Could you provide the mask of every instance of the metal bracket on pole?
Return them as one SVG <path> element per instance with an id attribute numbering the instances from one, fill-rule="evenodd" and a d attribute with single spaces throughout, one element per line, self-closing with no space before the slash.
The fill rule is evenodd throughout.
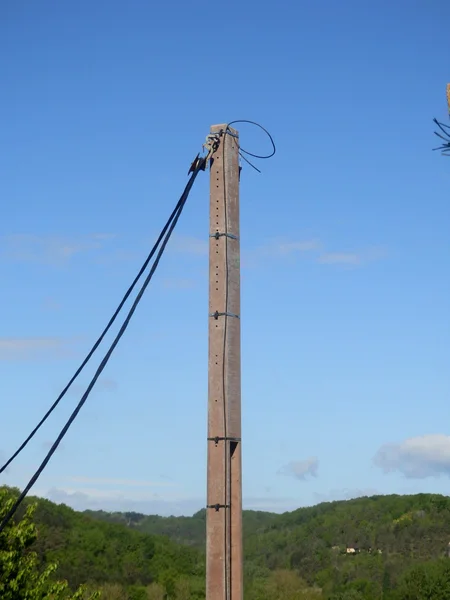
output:
<path id="1" fill-rule="evenodd" d="M 211 236 L 208 237 L 214 238 L 217 240 L 221 237 L 225 237 L 236 240 L 239 240 L 239 237 L 235 235 L 227 233 L 221 232 L 217 232 L 209 235 Z"/>
<path id="2" fill-rule="evenodd" d="M 208 437 L 207 440 L 210 441 L 214 441 L 216 446 L 217 446 L 219 441 L 226 441 L 237 442 L 241 442 L 241 438 L 235 437 L 226 437 L 217 436 L 213 437 Z"/>
<path id="3" fill-rule="evenodd" d="M 211 313 L 208 315 L 216 320 L 218 320 L 219 315 L 220 316 L 224 316 L 233 317 L 238 319 L 240 318 L 239 315 L 233 314 L 235 313 L 225 312 L 220 312 L 216 311 L 213 313 Z"/>
<path id="4" fill-rule="evenodd" d="M 216 133 L 211 133 L 206 137 L 206 141 L 203 146 L 207 153 L 205 157 L 205 166 L 209 162 L 213 155 L 217 150 L 219 146 L 220 142 L 220 134 Z"/>
<path id="5" fill-rule="evenodd" d="M 220 508 L 230 508 L 230 505 L 228 504 L 213 504 L 211 505 L 207 505 L 207 508 L 214 509 L 215 509 L 216 512 L 218 512 Z"/>

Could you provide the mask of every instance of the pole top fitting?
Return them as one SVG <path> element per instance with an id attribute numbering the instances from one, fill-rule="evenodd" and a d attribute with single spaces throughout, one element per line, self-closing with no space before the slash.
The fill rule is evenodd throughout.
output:
<path id="1" fill-rule="evenodd" d="M 231 127 L 229 127 L 227 123 L 223 124 L 212 125 L 210 129 L 212 134 L 213 133 L 224 133 L 228 130 L 233 136 L 233 137 L 237 137 L 239 136 L 239 132 L 235 129 Z"/>

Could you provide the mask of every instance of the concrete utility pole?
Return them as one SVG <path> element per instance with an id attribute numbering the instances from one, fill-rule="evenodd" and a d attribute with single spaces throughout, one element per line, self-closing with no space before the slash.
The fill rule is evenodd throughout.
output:
<path id="1" fill-rule="evenodd" d="M 218 146 L 212 157 L 210 171 L 210 234 L 209 257 L 209 350 L 207 491 L 206 600 L 243 600 L 242 503 L 241 412 L 240 308 L 240 253 L 239 230 L 239 161 L 238 132 L 230 128 L 226 134 L 226 125 L 216 125 L 211 128 L 211 134 L 223 132 Z"/>

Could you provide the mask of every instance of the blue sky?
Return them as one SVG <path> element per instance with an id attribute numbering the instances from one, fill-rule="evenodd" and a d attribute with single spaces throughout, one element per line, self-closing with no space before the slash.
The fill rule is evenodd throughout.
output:
<path id="1" fill-rule="evenodd" d="M 185 186 L 188 167 L 212 125 L 236 119 L 258 120 L 273 133 L 278 151 L 273 159 L 260 163 L 261 175 L 244 165 L 241 183 L 242 289 L 242 362 L 244 505 L 249 508 L 281 511 L 325 500 L 371 493 L 448 492 L 450 468 L 450 432 L 448 423 L 450 327 L 449 161 L 430 151 L 436 143 L 432 118 L 447 119 L 445 87 L 448 80 L 450 5 L 443 0 L 317 1 L 262 3 L 249 0 L 214 3 L 122 1 L 64 3 L 25 0 L 3 3 L 0 24 L 0 75 L 2 80 L 0 265 L 2 276 L 0 339 L 1 457 L 6 458 L 18 445 L 62 389 L 109 318 Z M 208 174 L 200 174 L 174 237 L 143 303 L 92 396 L 33 491 L 79 508 L 129 509 L 166 514 L 189 514 L 205 505 L 206 482 Z M 0 481 L 24 486 L 80 396 L 100 357 L 95 361 L 33 442 Z M 271 148 L 259 131 L 241 126 L 241 144 L 250 150 L 263 153 Z"/>

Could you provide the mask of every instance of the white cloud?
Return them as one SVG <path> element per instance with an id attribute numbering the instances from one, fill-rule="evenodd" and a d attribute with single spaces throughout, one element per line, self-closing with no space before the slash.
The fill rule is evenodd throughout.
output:
<path id="1" fill-rule="evenodd" d="M 56 312 L 60 310 L 62 306 L 60 302 L 59 302 L 55 299 L 50 297 L 46 297 L 48 298 L 45 298 L 42 304 L 42 308 L 47 311 Z"/>
<path id="2" fill-rule="evenodd" d="M 207 238 L 198 238 L 191 236 L 180 235 L 175 233 L 171 237 L 171 238 L 167 247 L 173 251 L 185 254 L 192 254 L 202 256 L 207 256 L 209 251 L 209 243 Z"/>
<path id="3" fill-rule="evenodd" d="M 54 440 L 45 440 L 45 441 L 41 443 L 41 448 L 43 452 L 47 453 L 52 447 L 54 443 Z M 65 449 L 65 445 L 61 442 L 58 446 L 58 452 L 60 453 L 64 451 Z"/>
<path id="4" fill-rule="evenodd" d="M 243 257 L 243 263 L 247 266 L 252 266 L 254 262 L 265 258 L 282 257 L 318 250 L 321 248 L 321 243 L 318 239 L 298 240 L 274 239 L 269 241 L 258 247 L 242 251 Z M 208 239 L 199 238 L 174 234 L 171 239 L 170 244 L 171 250 L 176 252 L 201 256 L 207 256 L 209 249 Z"/>
<path id="5" fill-rule="evenodd" d="M 421 479 L 433 476 L 445 475 L 450 476 L 450 436 L 442 434 L 430 434 L 417 437 L 410 438 L 398 443 L 385 444 L 379 449 L 374 458 L 374 464 L 387 473 L 396 471 L 402 473 L 405 477 Z"/>
<path id="6" fill-rule="evenodd" d="M 128 263 L 138 264 L 142 262 L 148 251 L 147 245 L 142 251 L 132 249 L 116 248 L 112 248 L 106 253 L 96 253 L 92 260 L 93 264 L 104 266 L 113 266 L 116 270 L 119 265 L 125 265 L 128 269 Z"/>
<path id="7" fill-rule="evenodd" d="M 307 254 L 313 254 L 313 260 L 320 264 L 327 265 L 341 265 L 349 267 L 361 266 L 366 263 L 384 258 L 386 254 L 385 248 L 375 247 L 356 252 L 324 252 L 320 253 L 324 246 L 321 240 L 314 238 L 299 240 L 292 240 L 281 238 L 275 238 L 266 241 L 259 246 L 242 249 L 242 268 L 253 268 L 271 259 L 283 260 Z M 208 253 L 209 246 L 208 239 L 174 234 L 168 247 L 175 252 L 206 257 Z"/>
<path id="8" fill-rule="evenodd" d="M 163 285 L 166 289 L 179 290 L 186 290 L 194 288 L 196 286 L 196 282 L 194 279 L 184 278 L 167 278 L 162 281 Z"/>
<path id="9" fill-rule="evenodd" d="M 297 479 L 301 480 L 305 480 L 308 475 L 315 477 L 317 476 L 319 464 L 319 461 L 317 457 L 311 457 L 305 460 L 296 461 L 292 461 L 283 467 L 279 470 L 279 474 L 291 476 Z"/>
<path id="10" fill-rule="evenodd" d="M 323 502 L 329 502 L 339 500 L 348 500 L 368 496 L 372 496 L 378 494 L 377 490 L 372 488 L 356 489 L 351 489 L 345 488 L 343 489 L 333 489 L 326 493 L 319 493 L 315 492 L 314 495 L 316 502 L 320 503 Z"/>
<path id="11" fill-rule="evenodd" d="M 4 337 L 0 339 L 0 361 L 19 361 L 60 358 L 65 358 L 71 355 L 70 341 L 61 338 L 53 337 L 19 338 L 10 338 Z"/>
<path id="12" fill-rule="evenodd" d="M 1 466 L 8 460 L 9 456 L 7 456 L 5 452 L 1 449 L 0 450 L 0 466 Z M 4 471 L 4 475 L 9 475 L 9 469 L 7 469 Z"/>
<path id="13" fill-rule="evenodd" d="M 242 266 L 248 268 L 255 267 L 267 260 L 274 259 L 286 259 L 294 256 L 319 250 L 321 247 L 321 242 L 316 239 L 299 240 L 273 239 L 260 246 L 243 251 Z"/>
<path id="14" fill-rule="evenodd" d="M 294 510 L 298 508 L 298 501 L 292 498 L 276 497 L 269 496 L 265 498 L 251 497 L 243 497 L 243 508 L 246 510 L 262 511 L 278 513 Z"/>
<path id="15" fill-rule="evenodd" d="M 306 252 L 321 249 L 321 244 L 319 240 L 312 239 L 312 240 L 297 241 L 291 242 L 280 242 L 277 247 L 278 253 L 282 255 L 290 254 L 296 252 Z"/>
<path id="16" fill-rule="evenodd" d="M 327 252 L 322 254 L 317 258 L 317 262 L 324 265 L 338 265 L 357 266 L 361 266 L 364 264 L 385 258 L 387 253 L 384 248 L 378 247 L 380 248 L 373 248 L 360 252 Z"/>
<path id="17" fill-rule="evenodd" d="M 118 387 L 118 382 L 115 380 L 111 378 L 102 378 L 97 381 L 97 386 L 104 389 L 104 390 L 111 391 L 115 391 Z"/>
<path id="18" fill-rule="evenodd" d="M 321 243 L 318 239 L 301 240 L 291 241 L 279 239 L 278 240 L 274 240 L 266 244 L 255 249 L 255 253 L 261 257 L 266 256 L 270 256 L 277 257 L 286 256 L 298 253 L 310 252 L 321 248 Z"/>
<path id="19" fill-rule="evenodd" d="M 322 255 L 316 260 L 321 264 L 326 264 L 333 265 L 337 264 L 356 265 L 360 265 L 362 261 L 361 255 L 354 253 L 326 253 Z"/>
<path id="20" fill-rule="evenodd" d="M 163 516 L 189 516 L 206 506 L 206 499 L 199 497 L 169 496 L 156 493 L 133 493 L 109 490 L 88 489 L 84 490 L 65 488 L 52 488 L 47 491 L 37 490 L 33 491 L 36 496 L 44 497 L 56 503 L 63 503 L 79 511 L 88 509 L 110 511 L 132 511 L 150 515 L 155 514 Z M 293 498 L 276 498 L 244 497 L 243 505 L 245 510 L 259 510 L 271 512 L 284 512 L 288 510 L 293 510 L 299 506 Z"/>
<path id="21" fill-rule="evenodd" d="M 181 498 L 167 499 L 161 498 L 157 493 L 150 493 L 130 496 L 121 492 L 106 490 L 89 490 L 85 492 L 78 490 L 53 488 L 46 492 L 37 494 L 57 503 L 63 503 L 77 510 L 133 511 L 145 514 L 157 514 L 165 516 L 174 515 L 191 515 L 202 506 L 196 499 Z"/>
<path id="22" fill-rule="evenodd" d="M 114 234 L 100 233 L 95 233 L 86 235 L 78 236 L 45 235 L 27 234 L 17 234 L 0 236 L 0 259 L 15 262 L 33 262 L 51 264 L 59 264 L 64 263 L 76 255 L 85 252 L 101 248 L 105 242 L 114 237 Z"/>
<path id="23" fill-rule="evenodd" d="M 81 476 L 71 476 L 67 478 L 73 482 L 100 485 L 115 485 L 129 487 L 160 487 L 173 486 L 174 484 L 166 481 L 164 482 L 159 482 L 144 480 L 138 480 L 115 478 L 93 478 Z"/>
<path id="24" fill-rule="evenodd" d="M 96 383 L 91 393 L 100 392 L 113 392 L 117 390 L 119 386 L 118 382 L 112 378 L 99 378 Z M 89 380 L 85 380 L 79 383 L 75 382 L 71 385 L 67 393 L 73 396 L 81 396 L 86 390 L 88 386 Z M 59 386 L 55 385 L 54 389 L 55 393 L 59 393 L 66 384 L 65 380 L 60 383 Z"/>

